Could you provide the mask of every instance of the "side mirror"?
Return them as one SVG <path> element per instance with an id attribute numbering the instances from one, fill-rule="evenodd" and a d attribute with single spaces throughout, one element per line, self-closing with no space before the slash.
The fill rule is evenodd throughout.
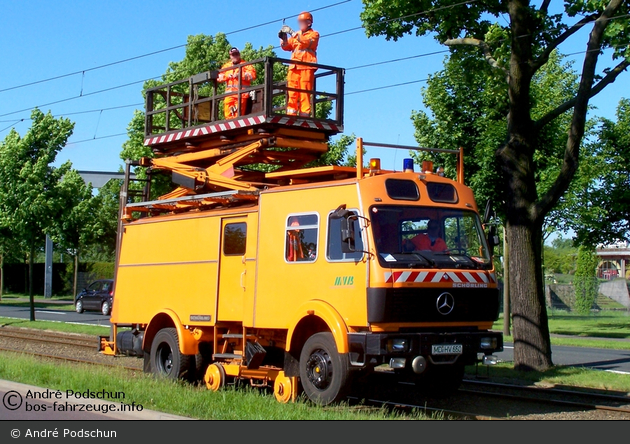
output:
<path id="1" fill-rule="evenodd" d="M 486 204 L 484 213 L 483 222 L 485 224 L 487 224 L 494 215 L 494 211 L 493 211 L 491 199 L 488 199 L 488 200 Z"/>
<path id="2" fill-rule="evenodd" d="M 496 227 L 494 225 L 490 225 L 489 229 L 488 238 L 487 240 L 488 246 L 491 251 L 493 250 L 495 246 L 498 246 L 500 242 L 499 237 L 497 233 Z"/>
<path id="3" fill-rule="evenodd" d="M 355 246 L 355 241 L 354 220 L 349 213 L 347 216 L 342 219 L 341 224 L 341 244 L 342 252 L 348 254 L 356 251 Z"/>

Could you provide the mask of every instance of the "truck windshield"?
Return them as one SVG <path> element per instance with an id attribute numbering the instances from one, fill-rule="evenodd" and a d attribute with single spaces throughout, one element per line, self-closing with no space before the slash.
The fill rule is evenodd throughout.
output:
<path id="1" fill-rule="evenodd" d="M 371 206 L 370 217 L 379 261 L 383 267 L 392 268 L 450 268 L 473 269 L 490 269 L 492 265 L 488 248 L 479 217 L 475 212 L 465 210 L 415 206 L 383 206 Z"/>

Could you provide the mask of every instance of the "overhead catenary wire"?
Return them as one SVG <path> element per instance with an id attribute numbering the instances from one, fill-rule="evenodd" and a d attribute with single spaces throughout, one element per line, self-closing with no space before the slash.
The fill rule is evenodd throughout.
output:
<path id="1" fill-rule="evenodd" d="M 44 104 L 0 115 L 2 117 L 27 111 L 32 109 L 60 103 L 76 99 L 82 97 L 96 94 L 124 87 L 154 79 L 160 78 L 162 76 L 157 76 L 145 80 L 133 82 L 104 89 L 85 94 L 81 92 L 79 96 L 75 96 Z M 346 71 L 359 69 L 417 58 L 444 53 L 448 53 L 450 49 L 439 51 L 383 61 L 347 68 Z M 478 0 L 468 0 L 462 2 L 416 13 L 390 19 L 379 22 L 381 24 L 425 14 L 443 9 L 448 9 L 466 4 L 477 2 Z M 416 81 L 406 82 L 394 85 L 389 85 L 348 93 L 348 95 L 411 84 L 421 82 L 417 79 Z M 229 34 L 239 32 L 279 21 L 284 19 L 276 20 L 230 32 Z M 325 9 L 346 3 L 353 0 L 345 0 L 313 10 L 314 11 Z M 321 36 L 325 37 L 354 30 L 365 29 L 361 26 Z M 606 19 L 610 20 L 628 17 L 630 14 L 626 14 Z M 569 54 L 564 56 L 575 55 L 589 51 L 582 51 Z M 80 114 L 85 112 L 75 112 L 77 113 L 65 113 L 64 115 Z M 16 124 L 27 119 L 15 120 Z M 85 111 L 86 112 L 97 112 L 101 110 Z M 115 109 L 119 107 L 106 108 L 109 109 Z"/>
<path id="2" fill-rule="evenodd" d="M 90 72 L 144 58 L 162 53 L 171 51 L 185 47 L 187 43 L 178 45 L 146 53 L 93 67 L 79 70 L 35 81 L 0 89 L 0 93 L 13 90 L 48 82 L 80 74 L 84 76 L 86 72 Z M 250 26 L 225 33 L 225 35 L 230 35 L 265 26 L 299 15 L 299 13 L 294 14 L 266 22 Z M 354 1 L 352 0 L 344 0 L 318 8 L 311 10 L 314 12 L 320 11 Z"/>

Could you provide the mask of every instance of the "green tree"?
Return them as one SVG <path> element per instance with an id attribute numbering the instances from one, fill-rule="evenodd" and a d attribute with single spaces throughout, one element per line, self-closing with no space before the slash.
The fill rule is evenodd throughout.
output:
<path id="1" fill-rule="evenodd" d="M 55 221 L 54 228 L 55 233 L 53 240 L 65 247 L 74 258 L 73 275 L 73 296 L 76 297 L 80 254 L 82 247 L 98 242 L 103 233 L 98 224 L 99 205 L 97 197 L 92 195 L 92 184 L 86 184 L 76 170 L 70 170 L 63 178 L 59 185 L 60 197 L 65 203 L 61 217 Z"/>
<path id="2" fill-rule="evenodd" d="M 585 314 L 589 313 L 597 297 L 599 285 L 597 277 L 597 271 L 598 259 L 594 249 L 587 246 L 580 246 L 577 255 L 577 266 L 575 276 L 573 282 L 575 293 L 575 308 L 578 313 Z"/>
<path id="3" fill-rule="evenodd" d="M 592 246 L 602 243 L 610 243 L 622 240 L 630 240 L 630 167 L 630 99 L 622 99 L 619 103 L 616 114 L 617 122 L 602 118 L 598 131 L 598 136 L 589 146 L 597 161 L 594 168 L 600 173 L 598 180 L 581 189 L 580 193 L 581 201 L 581 207 L 588 210 L 576 212 L 577 219 L 571 228 L 576 232 L 576 241 L 580 244 Z"/>
<path id="4" fill-rule="evenodd" d="M 568 189 L 579 168 L 581 142 L 586 130 L 586 116 L 590 99 L 612 83 L 630 64 L 630 33 L 623 16 L 629 12 L 629 4 L 621 0 L 566 0 L 563 11 L 556 13 L 549 11 L 551 0 L 543 0 L 538 7 L 527 0 L 498 0 L 454 4 L 451 0 L 364 0 L 364 10 L 361 15 L 368 36 L 382 35 L 395 40 L 414 31 L 419 36 L 430 34 L 457 53 L 462 48 L 476 47 L 492 69 L 492 80 L 481 90 L 492 89 L 498 80 L 505 85 L 496 93 L 508 104 L 504 117 L 506 138 L 495 145 L 494 162 L 500 172 L 498 179 L 505 190 L 502 213 L 506 215 L 506 229 L 510 255 L 509 266 L 511 305 L 514 328 L 514 368 L 544 370 L 552 366 L 550 339 L 543 287 L 542 258 L 542 240 L 545 218 Z M 535 113 L 535 75 L 546 66 L 555 49 L 586 26 L 591 26 L 577 90 L 571 98 L 541 115 Z M 547 128 L 554 125 L 566 112 L 571 115 L 563 152 L 553 160 L 558 162 L 559 170 L 548 179 L 549 188 L 541 193 L 538 188 L 539 168 Z M 603 49 L 611 48 L 616 65 L 600 74 L 595 68 Z"/>
<path id="5" fill-rule="evenodd" d="M 0 145 L 0 226 L 10 226 L 12 234 L 26 246 L 29 259 L 29 281 L 30 319 L 35 320 L 33 293 L 33 261 L 36 249 L 44 243 L 46 233 L 53 233 L 55 221 L 60 220 L 65 208 L 62 178 L 70 172 L 71 166 L 68 161 L 59 167 L 52 166 L 58 153 L 65 145 L 73 130 L 74 124 L 67 119 L 55 119 L 50 112 L 46 114 L 36 109 L 31 113 L 32 125 L 23 138 L 13 129 Z"/>

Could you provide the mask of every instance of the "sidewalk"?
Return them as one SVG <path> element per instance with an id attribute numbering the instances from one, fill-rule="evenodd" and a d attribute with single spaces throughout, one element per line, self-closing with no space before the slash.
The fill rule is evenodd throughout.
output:
<path id="1" fill-rule="evenodd" d="M 60 398 L 54 395 L 49 399 L 40 399 L 33 397 L 43 393 L 57 393 L 59 391 L 5 380 L 0 380 L 0 397 L 3 401 L 0 405 L 0 420 L 136 420 L 193 420 L 193 418 L 180 416 L 143 408 L 141 411 L 119 411 L 122 402 L 130 406 L 131 401 L 122 399 L 117 402 L 108 401 L 92 398 L 85 398 L 67 397 L 67 392 L 62 390 Z M 29 390 L 32 395 L 27 397 Z"/>

